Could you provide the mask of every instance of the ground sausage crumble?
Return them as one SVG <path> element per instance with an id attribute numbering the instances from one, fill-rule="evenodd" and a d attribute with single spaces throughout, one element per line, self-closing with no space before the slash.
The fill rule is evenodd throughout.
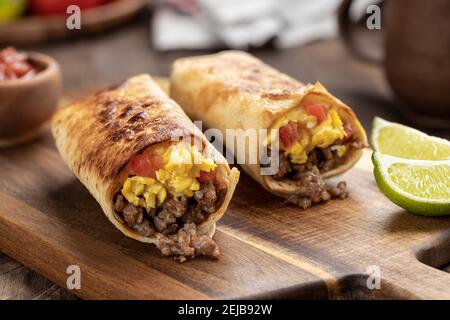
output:
<path id="1" fill-rule="evenodd" d="M 161 206 L 148 212 L 144 208 L 135 206 L 127 201 L 122 194 L 118 193 L 114 199 L 114 209 L 123 219 L 127 226 L 136 231 L 141 235 L 147 237 L 153 236 L 157 231 L 163 235 L 160 239 L 157 247 L 164 256 L 174 256 L 178 261 L 183 262 L 190 258 L 197 256 L 206 256 L 215 259 L 219 258 L 220 251 L 218 246 L 213 239 L 206 235 L 197 235 L 197 226 L 205 221 L 209 215 L 215 212 L 223 203 L 227 190 L 226 184 L 217 179 L 213 182 L 201 183 L 199 190 L 195 192 L 193 197 L 189 199 L 183 196 L 178 199 L 176 199 L 169 195 Z"/>
<path id="2" fill-rule="evenodd" d="M 331 186 L 327 185 L 321 174 L 338 166 L 344 162 L 346 157 L 339 157 L 336 150 L 329 147 L 324 149 L 316 148 L 308 155 L 308 159 L 305 164 L 299 165 L 290 162 L 289 158 L 284 155 L 282 150 L 279 154 L 279 169 L 277 173 L 271 176 L 276 180 L 288 179 L 294 181 L 298 187 L 299 191 L 297 194 L 289 196 L 286 201 L 305 209 L 317 203 L 325 202 L 334 198 L 344 199 L 348 197 L 347 184 L 343 181 L 339 182 L 336 186 Z M 351 142 L 345 145 L 349 151 L 351 148 L 358 149 L 364 148 L 363 144 L 356 142 Z"/>

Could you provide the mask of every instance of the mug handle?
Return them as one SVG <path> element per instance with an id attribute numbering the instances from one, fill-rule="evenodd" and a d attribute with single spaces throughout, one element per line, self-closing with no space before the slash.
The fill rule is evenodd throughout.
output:
<path id="1" fill-rule="evenodd" d="M 360 59 L 367 62 L 374 63 L 378 64 L 383 62 L 383 59 L 379 53 L 379 55 L 373 54 L 369 54 L 367 50 L 363 50 L 356 39 L 353 30 L 353 24 L 350 18 L 350 9 L 354 1 L 352 0 L 343 0 L 339 8 L 338 13 L 338 20 L 339 32 L 343 39 L 345 44 L 354 55 Z"/>

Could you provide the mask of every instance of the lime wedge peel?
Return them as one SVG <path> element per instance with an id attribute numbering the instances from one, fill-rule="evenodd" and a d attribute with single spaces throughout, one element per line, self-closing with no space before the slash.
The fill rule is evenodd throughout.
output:
<path id="1" fill-rule="evenodd" d="M 430 136 L 418 130 L 396 123 L 387 121 L 378 117 L 374 117 L 373 126 L 371 137 L 371 143 L 374 150 L 384 154 L 406 159 L 429 160 L 450 160 L 450 141 L 441 138 Z"/>
<path id="2" fill-rule="evenodd" d="M 437 161 L 415 160 L 402 159 L 382 154 L 378 152 L 374 152 L 372 158 L 374 165 L 374 173 L 376 181 L 380 189 L 391 201 L 410 212 L 422 215 L 431 216 L 438 216 L 450 214 L 450 160 Z"/>

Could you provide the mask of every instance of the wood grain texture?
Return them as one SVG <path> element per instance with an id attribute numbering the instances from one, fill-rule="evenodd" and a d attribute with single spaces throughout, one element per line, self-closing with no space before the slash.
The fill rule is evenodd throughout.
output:
<path id="1" fill-rule="evenodd" d="M 76 299 L 76 296 L 63 289 L 57 285 L 21 264 L 0 253 L 0 296 L 2 300 L 11 300 L 26 299 L 45 300 Z"/>
<path id="2" fill-rule="evenodd" d="M 442 266 L 450 260 L 450 253 L 446 248 L 450 242 L 450 219 L 418 217 L 407 213 L 392 204 L 381 195 L 373 180 L 368 151 L 359 165 L 343 177 L 348 183 L 351 195 L 346 201 L 337 200 L 305 210 L 285 205 L 283 201 L 266 192 L 247 176 L 243 176 L 227 214 L 219 223 L 216 238 L 223 252 L 220 261 L 198 259 L 182 264 L 161 256 L 154 247 L 126 238 L 107 221 L 98 205 L 81 184 L 68 170 L 53 147 L 44 140 L 32 144 L 0 152 L 0 250 L 61 286 L 65 286 L 67 277 L 66 268 L 70 265 L 79 265 L 82 275 L 81 290 L 73 290 L 74 294 L 83 298 L 194 299 L 253 297 L 266 298 L 342 298 L 360 290 L 366 297 L 413 298 L 450 298 L 450 275 L 419 262 L 418 258 L 432 266 Z M 382 288 L 371 292 L 366 289 L 366 269 L 373 264 L 381 268 Z M 26 293 L 10 293 L 18 297 L 26 297 Z"/>

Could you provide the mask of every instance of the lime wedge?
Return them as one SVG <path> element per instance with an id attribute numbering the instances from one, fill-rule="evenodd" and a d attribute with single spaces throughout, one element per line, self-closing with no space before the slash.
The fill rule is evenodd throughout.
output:
<path id="1" fill-rule="evenodd" d="M 380 189 L 391 201 L 410 212 L 422 215 L 433 216 L 446 215 L 450 214 L 450 161 L 431 161 L 402 159 L 374 152 L 372 159 L 374 164 L 374 173 L 376 181 Z"/>
<path id="2" fill-rule="evenodd" d="M 412 128 L 396 123 L 390 122 L 375 116 L 371 138 L 371 143 L 374 150 L 384 154 L 407 159 L 428 160 L 450 160 L 450 141 L 436 137 L 431 136 Z"/>

